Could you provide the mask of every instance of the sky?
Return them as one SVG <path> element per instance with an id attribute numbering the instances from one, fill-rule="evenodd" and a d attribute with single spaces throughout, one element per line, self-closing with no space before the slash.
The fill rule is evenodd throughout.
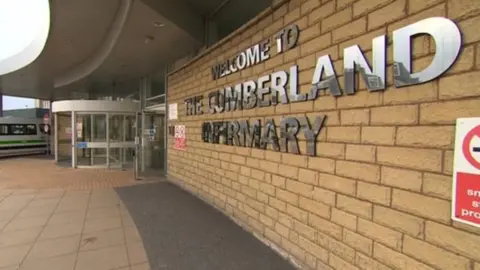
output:
<path id="1" fill-rule="evenodd" d="M 0 0 L 0 36 L 2 37 L 2 41 L 0 44 L 0 62 L 5 59 L 20 52 L 32 42 L 32 39 L 36 36 L 38 29 L 31 26 L 35 24 L 35 20 L 44 19 L 36 12 L 38 5 L 42 4 L 39 0 Z M 26 108 L 34 108 L 34 99 L 15 97 L 3 96 L 3 110 Z"/>
<path id="2" fill-rule="evenodd" d="M 32 108 L 36 105 L 34 99 L 26 98 L 15 97 L 7 96 L 3 96 L 3 110 L 19 109 L 29 107 L 27 108 Z"/>

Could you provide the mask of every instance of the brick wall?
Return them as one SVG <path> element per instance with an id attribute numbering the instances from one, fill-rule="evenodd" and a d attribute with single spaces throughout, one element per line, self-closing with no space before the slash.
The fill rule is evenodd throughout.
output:
<path id="1" fill-rule="evenodd" d="M 220 45 L 169 77 L 168 101 L 179 104 L 179 119 L 169 124 L 184 124 L 187 128 L 187 151 L 178 151 L 169 146 L 168 169 L 173 181 L 212 204 L 267 243 L 307 269 L 449 269 L 480 269 L 480 230 L 454 222 L 450 218 L 455 118 L 480 116 L 480 4 L 477 0 L 292 0 L 262 14 L 251 25 L 240 30 Z M 356 95 L 335 98 L 328 94 L 311 101 L 248 110 L 196 116 L 185 116 L 184 99 L 201 94 L 206 98 L 208 92 L 288 68 L 295 63 L 299 65 L 299 81 L 301 92 L 309 91 L 316 60 L 320 56 L 330 53 L 341 85 L 343 84 L 343 49 L 354 44 L 359 44 L 371 61 L 371 39 L 384 33 L 391 39 L 392 31 L 425 18 L 436 16 L 448 17 L 456 21 L 463 34 L 463 49 L 455 65 L 440 78 L 432 82 L 405 88 L 392 88 L 392 43 L 388 46 L 387 90 L 373 93 L 367 91 L 362 81 Z M 297 116 L 311 113 L 327 115 L 326 127 L 320 132 L 316 157 L 201 142 L 201 123 L 213 119 L 264 119 L 271 116 L 278 124 L 281 115 Z M 296 48 L 277 56 L 273 54 L 270 60 L 215 81 L 211 77 L 211 66 L 272 35 L 290 23 L 296 23 L 300 28 L 300 41 Z M 414 70 L 419 72 L 429 64 L 435 51 L 434 41 L 422 35 L 413 41 Z"/>

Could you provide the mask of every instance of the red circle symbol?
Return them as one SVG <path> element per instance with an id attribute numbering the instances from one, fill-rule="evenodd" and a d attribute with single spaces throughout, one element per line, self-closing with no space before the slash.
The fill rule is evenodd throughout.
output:
<path id="1" fill-rule="evenodd" d="M 473 138 L 478 137 L 480 138 L 480 125 L 474 128 L 468 132 L 463 141 L 462 148 L 463 153 L 468 162 L 473 166 L 478 169 L 480 169 L 480 162 L 475 159 L 472 154 L 471 142 Z"/>

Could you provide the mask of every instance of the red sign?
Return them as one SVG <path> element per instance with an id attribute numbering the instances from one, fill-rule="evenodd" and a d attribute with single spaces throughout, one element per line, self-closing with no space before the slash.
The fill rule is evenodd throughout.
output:
<path id="1" fill-rule="evenodd" d="M 45 113 L 43 118 L 44 124 L 49 124 L 49 114 L 47 113 Z"/>
<path id="2" fill-rule="evenodd" d="M 175 126 L 174 143 L 174 149 L 179 150 L 185 151 L 186 149 L 186 145 L 185 126 L 183 125 L 177 125 Z"/>
<path id="3" fill-rule="evenodd" d="M 452 207 L 452 219 L 456 221 L 468 224 L 476 227 L 480 227 L 480 119 L 476 118 L 458 119 L 457 123 L 454 165 Z"/>

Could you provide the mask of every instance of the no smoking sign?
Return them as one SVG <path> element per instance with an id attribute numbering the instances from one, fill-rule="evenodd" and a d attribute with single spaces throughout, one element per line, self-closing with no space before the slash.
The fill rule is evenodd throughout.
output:
<path id="1" fill-rule="evenodd" d="M 452 219 L 464 223 L 480 228 L 480 118 L 462 118 L 457 120 L 455 143 L 453 184 L 452 191 Z"/>

